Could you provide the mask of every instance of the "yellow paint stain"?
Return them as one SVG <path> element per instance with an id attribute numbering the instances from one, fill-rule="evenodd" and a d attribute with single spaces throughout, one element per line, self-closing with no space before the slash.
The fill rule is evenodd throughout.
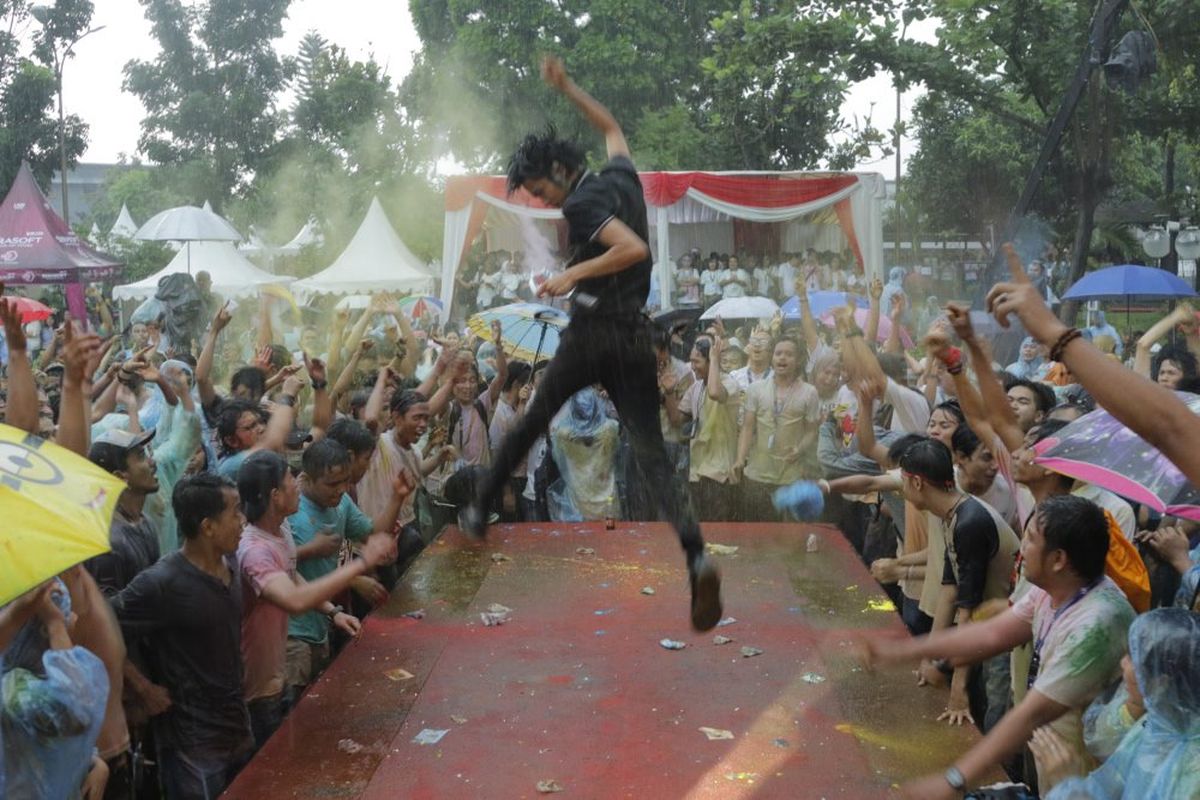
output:
<path id="1" fill-rule="evenodd" d="M 919 743 L 913 741 L 910 737 L 882 734 L 852 723 L 840 723 L 834 726 L 838 732 L 845 733 L 852 735 L 859 741 L 865 744 L 889 749 L 902 754 L 909 753 L 914 755 L 924 752 Z"/>
<path id="2" fill-rule="evenodd" d="M 893 602 L 885 599 L 886 600 L 869 600 L 866 607 L 863 612 L 871 611 L 888 612 L 896 612 L 897 609 Z"/>

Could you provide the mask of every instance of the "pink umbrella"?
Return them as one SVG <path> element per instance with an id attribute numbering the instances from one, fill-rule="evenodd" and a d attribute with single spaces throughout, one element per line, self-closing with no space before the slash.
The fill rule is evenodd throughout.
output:
<path id="1" fill-rule="evenodd" d="M 892 329 L 891 319 L 881 314 L 879 321 L 877 336 L 878 342 L 884 342 L 890 337 Z M 869 314 L 869 309 L 857 308 L 854 314 L 855 320 L 859 327 L 865 330 Z M 900 341 L 906 349 L 913 348 L 914 344 L 906 329 L 901 325 L 900 335 Z M 833 327 L 835 323 L 831 309 L 819 317 L 820 321 L 828 326 Z"/>

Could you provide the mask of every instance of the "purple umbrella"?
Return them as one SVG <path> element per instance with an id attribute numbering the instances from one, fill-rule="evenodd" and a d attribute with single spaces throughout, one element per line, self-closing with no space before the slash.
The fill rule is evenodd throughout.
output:
<path id="1" fill-rule="evenodd" d="M 1200 491 L 1159 451 L 1103 410 L 1099 409 L 1078 419 L 1038 444 L 1034 462 L 1048 469 L 1101 487 L 1132 501 L 1145 505 L 1161 513 L 1200 521 Z M 1176 393 L 1195 413 L 1200 413 L 1200 396 L 1182 392 Z"/>

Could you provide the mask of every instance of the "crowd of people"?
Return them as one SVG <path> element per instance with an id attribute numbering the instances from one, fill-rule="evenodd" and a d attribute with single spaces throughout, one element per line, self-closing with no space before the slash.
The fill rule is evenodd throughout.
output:
<path id="1" fill-rule="evenodd" d="M 680 303 L 699 305 L 741 293 L 798 297 L 799 319 L 719 320 L 657 333 L 659 419 L 672 466 L 700 521 L 783 520 L 771 499 L 780 488 L 809 480 L 825 496 L 824 520 L 837 524 L 894 600 L 911 639 L 862 643 L 862 658 L 873 665 L 913 662 L 923 691 L 944 692 L 948 723 L 975 722 L 986 735 L 948 771 L 908 787 L 914 797 L 951 797 L 999 767 L 1044 797 L 1193 797 L 1200 791 L 1195 721 L 1200 705 L 1197 526 L 1036 464 L 1037 445 L 1094 408 L 1103 407 L 1160 450 L 1193 482 L 1200 478 L 1194 417 L 1166 389 L 1196 391 L 1199 344 L 1195 312 L 1183 305 L 1128 343 L 1102 317 L 1082 332 L 1063 326 L 1047 310 L 1044 291 L 1028 280 L 998 286 L 991 299 L 996 316 L 1017 315 L 1030 333 L 1013 364 L 998 365 L 962 306 L 920 307 L 902 273 L 868 283 L 844 266 L 799 253 L 775 266 L 688 254 L 675 274 Z M 409 565 L 472 498 L 472 482 L 536 397 L 546 364 L 509 360 L 499 326 L 484 340 L 427 316 L 413 321 L 392 298 L 378 295 L 362 313 L 331 309 L 318 317 L 280 313 L 278 300 L 230 304 L 201 287 L 210 321 L 201 334 L 173 338 L 155 318 L 119 331 L 103 297 L 93 296 L 94 320 L 25 328 L 14 305 L 0 302 L 4 334 L 4 423 L 58 442 L 125 482 L 110 531 L 111 549 L 0 608 L 3 690 L 0 796 L 214 798 L 278 726 L 292 705 L 401 579 Z M 601 387 L 576 393 L 510 476 L 490 515 L 508 521 L 654 518 L 629 432 Z M 519 300 L 528 276 L 499 255 L 488 260 L 501 279 L 464 278 L 481 307 Z M 826 325 L 811 312 L 808 293 L 824 289 L 862 291 L 870 302 L 865 325 L 845 306 Z M 925 334 L 909 349 L 900 336 L 905 329 Z"/>

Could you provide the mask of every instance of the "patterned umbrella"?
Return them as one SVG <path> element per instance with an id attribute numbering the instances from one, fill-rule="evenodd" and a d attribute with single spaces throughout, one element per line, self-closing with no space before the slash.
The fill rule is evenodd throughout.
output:
<path id="1" fill-rule="evenodd" d="M 499 322 L 501 327 L 501 341 L 508 357 L 527 361 L 534 364 L 543 357 L 552 357 L 558 346 L 560 331 L 565 328 L 570 319 L 567 314 L 551 307 L 532 303 L 514 303 L 474 314 L 468 321 L 468 327 L 476 336 L 489 341 L 492 337 L 491 327 L 493 322 Z"/>
<path id="2" fill-rule="evenodd" d="M 1200 521 L 1200 493 L 1165 456 L 1101 408 L 1080 418 L 1038 444 L 1035 463 L 1062 474 L 1097 485 L 1132 501 L 1143 504 L 1161 513 Z M 1195 413 L 1200 413 L 1200 396 L 1182 392 L 1176 393 Z"/>

